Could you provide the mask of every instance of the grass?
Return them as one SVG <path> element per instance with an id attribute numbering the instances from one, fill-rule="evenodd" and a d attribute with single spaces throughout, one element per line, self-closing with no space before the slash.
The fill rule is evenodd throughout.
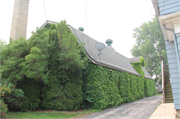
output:
<path id="1" fill-rule="evenodd" d="M 41 119 L 39 118 L 52 119 L 54 118 L 59 119 L 73 119 L 82 117 L 87 116 L 93 113 L 101 111 L 99 110 L 85 110 L 69 111 L 56 111 L 50 110 L 52 111 L 40 111 L 24 112 L 8 112 L 5 116 L 6 119 L 13 119 L 11 118 L 15 119 L 13 118 L 18 119 L 30 119 L 28 118 L 35 119 Z"/>
<path id="2" fill-rule="evenodd" d="M 155 94 L 158 95 L 163 95 L 161 94 Z"/>

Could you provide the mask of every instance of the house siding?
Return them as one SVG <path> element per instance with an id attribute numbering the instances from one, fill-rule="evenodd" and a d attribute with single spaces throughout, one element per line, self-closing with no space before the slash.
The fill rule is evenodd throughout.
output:
<path id="1" fill-rule="evenodd" d="M 179 8 L 180 4 L 180 0 L 158 0 L 158 3 L 160 16 L 168 14 L 175 12 L 180 11 L 180 6 Z"/>
<path id="2" fill-rule="evenodd" d="M 167 41 L 165 40 L 166 49 L 168 61 L 169 67 L 170 81 L 172 89 L 174 103 L 175 105 L 175 109 L 180 109 L 180 95 L 179 97 L 180 93 L 180 78 L 177 62 L 177 58 L 175 49 L 174 42 Z M 179 47 L 180 45 L 180 36 L 179 38 Z M 177 34 L 176 37 L 178 36 Z M 180 53 L 180 48 L 179 51 Z"/>

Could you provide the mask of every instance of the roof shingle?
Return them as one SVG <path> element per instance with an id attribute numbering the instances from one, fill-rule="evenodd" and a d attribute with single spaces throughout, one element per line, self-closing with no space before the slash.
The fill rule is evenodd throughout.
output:
<path id="1" fill-rule="evenodd" d="M 97 62 L 114 67 L 115 69 L 125 72 L 136 75 L 141 76 L 141 75 L 137 73 L 135 69 L 131 66 L 131 63 L 130 63 L 128 58 L 120 54 L 111 48 L 106 46 L 106 48 L 100 52 L 103 53 L 100 55 L 100 59 L 99 61 L 98 53 L 99 53 L 97 49 L 95 48 L 95 44 L 99 41 L 97 41 L 94 39 L 81 32 L 73 27 L 69 25 L 69 27 L 74 34 L 76 35 L 79 40 L 79 42 L 84 43 L 85 43 L 84 47 L 89 56 L 96 62 Z"/>

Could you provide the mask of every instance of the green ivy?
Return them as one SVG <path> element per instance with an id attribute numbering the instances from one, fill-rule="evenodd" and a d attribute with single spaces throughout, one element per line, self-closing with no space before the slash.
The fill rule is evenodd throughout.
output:
<path id="1" fill-rule="evenodd" d="M 86 69 L 83 74 L 86 74 L 83 79 L 86 80 L 85 86 L 83 87 L 84 95 L 84 101 L 87 102 L 83 104 L 86 106 L 87 105 L 92 108 L 97 109 L 102 109 L 110 107 L 119 105 L 121 104 L 123 100 L 120 94 L 118 89 L 119 81 L 119 77 L 114 73 L 115 71 L 110 70 L 112 69 L 105 68 L 101 66 L 97 65 L 95 65 L 89 61 L 89 63 Z"/>
<path id="2" fill-rule="evenodd" d="M 156 87 L 155 82 L 154 80 L 146 79 L 145 77 L 145 84 L 144 88 L 145 92 L 145 95 L 148 97 L 152 96 L 156 94 L 156 90 L 155 85 Z"/>
<path id="3" fill-rule="evenodd" d="M 83 96 L 84 98 L 82 106 L 83 108 L 87 108 L 102 109 L 110 107 L 119 105 L 123 103 L 131 102 L 144 97 L 145 96 L 145 92 L 144 88 L 148 90 L 154 86 L 155 88 L 155 84 L 154 80 L 146 79 L 149 83 L 147 88 L 146 86 L 148 85 L 144 85 L 144 78 L 140 76 L 134 76 L 134 75 L 118 71 L 101 66 L 93 64 L 91 61 L 88 61 L 88 66 L 83 71 Z M 156 90 L 152 89 L 150 90 L 149 90 L 150 96 L 154 95 Z"/>
<path id="4" fill-rule="evenodd" d="M 120 78 L 119 89 L 120 95 L 121 95 L 123 99 L 123 103 L 130 102 L 134 101 L 134 97 L 131 92 L 131 80 L 128 73 L 120 72 L 118 72 L 118 74 Z"/>
<path id="5" fill-rule="evenodd" d="M 145 61 L 143 57 L 143 56 L 138 59 L 141 61 L 132 63 L 133 68 L 140 74 L 143 76 L 143 79 L 145 75 L 143 69 L 142 71 L 142 66 L 145 67 Z"/>
<path id="6" fill-rule="evenodd" d="M 33 34 L 31 38 L 27 40 L 23 38 L 10 42 L 5 49 L 1 49 L 1 75 L 3 81 L 7 80 L 14 85 L 18 89 L 11 92 L 8 99 L 3 100 L 8 106 L 10 110 L 17 111 L 19 110 L 24 111 L 41 109 L 46 110 L 52 109 L 53 110 L 76 110 L 82 108 L 86 108 L 103 109 L 120 105 L 120 104 L 134 101 L 145 96 L 151 96 L 155 94 L 155 81 L 147 79 L 144 79 L 144 76 L 141 65 L 146 66 L 142 56 L 140 59 L 140 63 L 132 63 L 133 66 L 143 77 L 137 76 L 111 69 L 98 65 L 93 64 L 89 59 L 88 61 L 85 52 L 80 44 L 78 44 L 77 39 L 67 26 L 66 21 L 62 21 L 56 25 L 54 24 L 50 25 L 49 23 L 46 28 L 39 29 Z M 20 100 L 21 104 L 15 103 L 14 98 Z"/>

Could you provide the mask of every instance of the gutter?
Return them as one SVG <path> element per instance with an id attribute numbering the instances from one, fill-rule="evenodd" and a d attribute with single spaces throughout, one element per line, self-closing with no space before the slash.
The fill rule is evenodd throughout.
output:
<path id="1" fill-rule="evenodd" d="M 179 73 L 179 77 L 180 75 L 180 66 L 179 55 L 177 45 L 177 39 L 175 35 L 175 31 L 174 30 L 170 28 L 166 28 L 165 25 L 165 23 L 163 26 L 165 30 L 168 30 L 173 32 L 173 35 L 175 48 L 177 59 L 178 67 Z"/>
<path id="2" fill-rule="evenodd" d="M 79 42 L 83 47 L 86 52 L 87 57 L 95 64 L 97 64 L 108 68 L 115 69 L 116 70 L 125 72 L 131 74 L 138 76 L 139 76 L 143 77 L 141 75 L 137 73 L 137 74 L 132 73 L 132 72 L 121 69 L 107 64 L 94 60 L 94 58 L 92 58 L 84 47 L 81 41 L 80 41 L 78 36 L 74 31 L 71 26 L 72 25 L 68 25 L 72 28 L 71 29 L 78 39 Z"/>

